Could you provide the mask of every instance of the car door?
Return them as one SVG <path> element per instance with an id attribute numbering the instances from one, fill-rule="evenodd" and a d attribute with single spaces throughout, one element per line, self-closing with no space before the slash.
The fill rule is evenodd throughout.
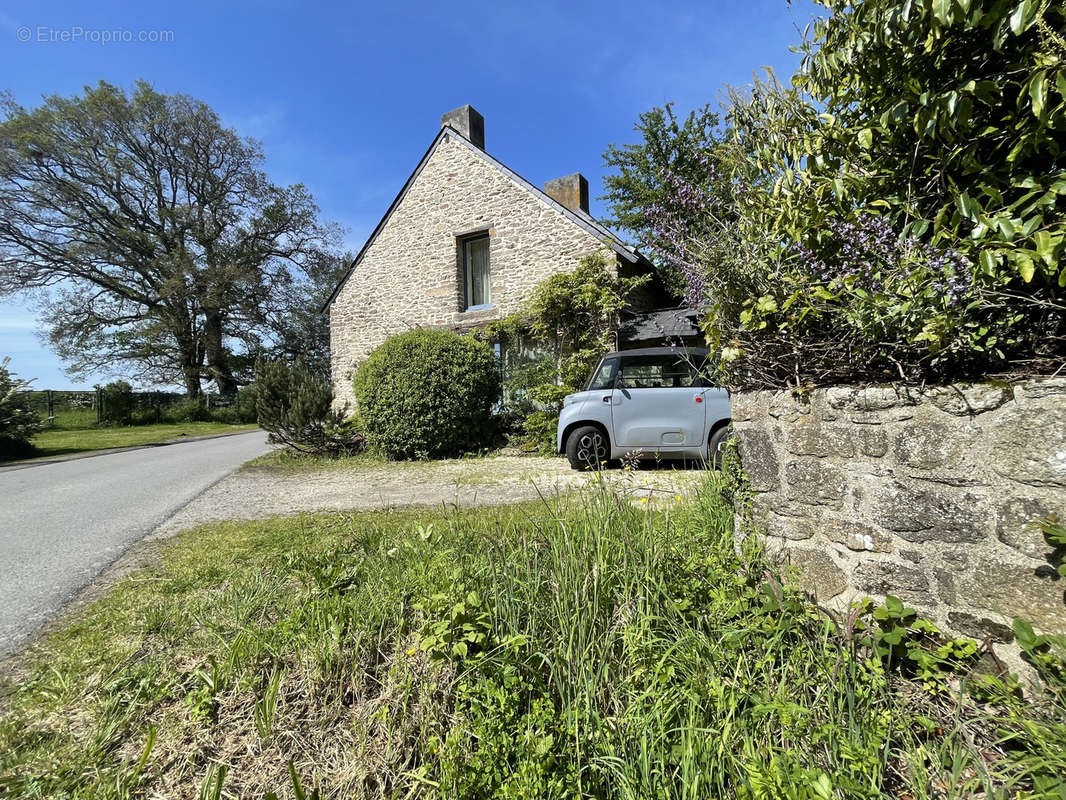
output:
<path id="1" fill-rule="evenodd" d="M 704 388 L 697 385 L 695 365 L 689 363 L 684 351 L 647 355 L 622 355 L 611 401 L 614 440 L 620 447 L 653 451 L 668 451 L 702 446 L 705 431 Z"/>

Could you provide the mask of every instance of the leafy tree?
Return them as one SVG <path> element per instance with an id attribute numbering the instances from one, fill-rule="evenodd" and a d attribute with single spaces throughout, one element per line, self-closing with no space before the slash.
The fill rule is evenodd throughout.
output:
<path id="1" fill-rule="evenodd" d="M 337 456 L 353 454 L 363 449 L 364 437 L 353 424 L 346 422 L 344 413 L 334 409 L 331 385 L 299 362 L 290 364 L 278 359 L 259 359 L 255 367 L 256 409 L 259 425 L 268 432 L 268 441 L 308 454 Z"/>
<path id="2" fill-rule="evenodd" d="M 488 446 L 495 432 L 491 411 L 500 396 L 500 372 L 492 349 L 474 338 L 443 330 L 414 329 L 391 337 L 371 353 L 359 368 L 354 380 L 354 389 L 360 418 L 365 426 L 369 445 L 393 459 L 407 459 L 451 457 Z"/>
<path id="3" fill-rule="evenodd" d="M 299 359 L 314 376 L 327 380 L 331 379 L 329 318 L 322 310 L 325 302 L 343 277 L 354 258 L 352 253 L 341 255 L 325 252 L 309 260 L 305 266 L 306 280 L 291 283 L 284 288 L 284 299 L 279 313 L 271 317 L 268 321 L 272 336 L 269 352 L 272 357 L 290 362 Z"/>
<path id="4" fill-rule="evenodd" d="M 262 171 L 261 145 L 225 128 L 207 105 L 184 95 L 162 95 L 141 81 L 129 93 L 103 82 L 70 99 L 51 95 L 37 109 L 27 110 L 6 99 L 0 130 L 0 295 L 34 289 L 41 295 L 49 339 L 74 375 L 119 365 L 149 382 L 182 382 L 190 398 L 200 396 L 202 380 L 212 380 L 222 393 L 232 393 L 249 374 L 252 356 L 271 340 L 270 322 L 285 312 L 284 304 L 307 270 L 314 270 L 336 241 L 336 230 L 318 223 L 316 206 L 304 186 L 274 186 Z"/>
<path id="5" fill-rule="evenodd" d="M 679 229 L 690 231 L 699 224 L 707 208 L 691 206 L 697 193 L 718 191 L 724 185 L 719 179 L 718 150 L 722 135 L 718 116 L 708 105 L 691 112 L 680 120 L 669 103 L 640 115 L 634 129 L 643 139 L 635 144 L 609 145 L 603 156 L 605 166 L 617 171 L 604 177 L 605 196 L 611 216 L 609 223 L 631 233 L 639 246 L 649 249 L 670 288 L 678 296 L 685 295 L 688 284 L 684 272 L 690 260 L 685 257 L 686 244 L 692 238 L 679 236 Z"/>
<path id="6" fill-rule="evenodd" d="M 0 361 L 0 458 L 8 458 L 18 456 L 32 450 L 31 438 L 40 428 L 40 419 L 30 406 L 28 394 L 29 382 L 18 378 L 8 370 L 9 359 L 5 358 Z"/>

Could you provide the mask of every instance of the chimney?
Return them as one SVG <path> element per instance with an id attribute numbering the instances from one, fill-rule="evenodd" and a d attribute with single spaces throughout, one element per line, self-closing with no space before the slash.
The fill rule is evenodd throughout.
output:
<path id="1" fill-rule="evenodd" d="M 546 182 L 543 188 L 547 194 L 562 205 L 574 211 L 579 211 L 589 215 L 589 196 L 587 179 L 579 173 L 569 175 Z"/>
<path id="2" fill-rule="evenodd" d="M 441 127 L 450 127 L 459 133 L 473 144 L 480 149 L 485 150 L 484 117 L 471 106 L 468 104 L 442 115 L 441 120 Z"/>

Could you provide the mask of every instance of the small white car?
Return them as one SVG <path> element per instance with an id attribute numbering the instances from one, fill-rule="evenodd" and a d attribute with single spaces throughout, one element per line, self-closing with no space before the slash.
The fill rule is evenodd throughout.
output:
<path id="1" fill-rule="evenodd" d="M 605 355 L 593 371 L 586 390 L 565 397 L 557 428 L 557 452 L 565 453 L 573 469 L 598 468 L 610 460 L 632 455 L 642 458 L 682 459 L 702 459 L 717 469 L 720 465 L 720 451 L 729 434 L 731 414 L 728 392 L 709 384 L 706 377 L 708 352 L 706 348 L 656 347 L 613 352 Z"/>

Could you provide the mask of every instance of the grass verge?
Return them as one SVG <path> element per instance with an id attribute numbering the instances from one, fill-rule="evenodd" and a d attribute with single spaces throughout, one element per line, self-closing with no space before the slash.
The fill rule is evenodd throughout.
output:
<path id="1" fill-rule="evenodd" d="M 181 423 L 118 427 L 82 428 L 64 428 L 60 427 L 44 429 L 33 438 L 34 450 L 21 460 L 44 458 L 105 449 L 154 444 L 185 436 L 189 437 L 256 430 L 257 425 L 236 425 L 212 422 L 187 422 Z"/>
<path id="2" fill-rule="evenodd" d="M 1066 770 L 1065 700 L 1058 683 L 1022 702 L 1004 679 L 982 680 L 979 671 L 928 672 L 920 680 L 884 664 L 869 614 L 836 623 L 775 578 L 753 540 L 734 546 L 730 478 L 712 474 L 693 500 L 636 505 L 606 488 L 513 507 L 314 516 L 203 527 L 170 544 L 161 563 L 127 579 L 67 628 L 37 646 L 4 689 L 0 744 L 0 794 L 15 797 L 263 797 L 321 790 L 321 797 L 564 798 L 933 798 L 1058 796 Z"/>

